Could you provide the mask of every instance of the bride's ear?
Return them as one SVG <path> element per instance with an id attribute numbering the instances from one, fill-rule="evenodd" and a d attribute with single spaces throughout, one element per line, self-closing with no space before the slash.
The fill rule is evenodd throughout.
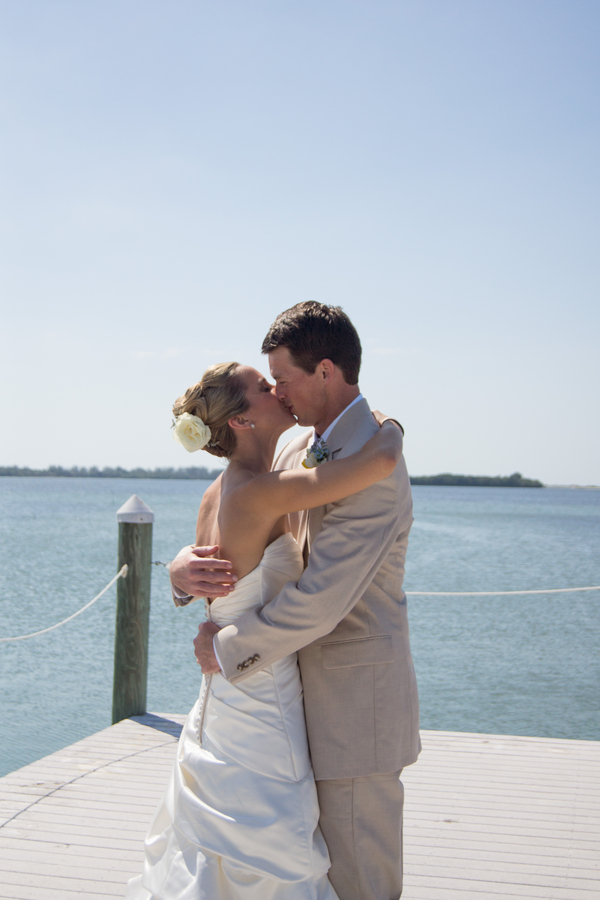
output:
<path id="1" fill-rule="evenodd" d="M 236 416 L 228 420 L 228 424 L 232 429 L 239 430 L 244 430 L 254 428 L 254 424 L 247 419 L 243 416 Z"/>

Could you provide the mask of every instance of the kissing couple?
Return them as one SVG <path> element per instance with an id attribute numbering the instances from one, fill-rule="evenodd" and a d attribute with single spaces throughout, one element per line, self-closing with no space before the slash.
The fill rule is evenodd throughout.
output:
<path id="1" fill-rule="evenodd" d="M 399 900 L 402 888 L 402 768 L 414 762 L 420 750 L 417 689 L 409 642 L 406 598 L 402 586 L 412 507 L 410 484 L 402 452 L 403 433 L 398 423 L 370 410 L 358 387 L 362 348 L 356 330 L 342 308 L 304 301 L 279 315 L 263 341 L 273 385 L 252 367 L 231 363 L 212 366 L 174 405 L 175 435 L 188 449 L 201 449 L 229 461 L 228 467 L 206 491 L 200 504 L 195 545 L 182 549 L 170 567 L 176 605 L 204 596 L 207 616 L 193 644 L 204 675 L 199 699 L 184 724 L 170 781 L 146 837 L 144 873 L 128 882 L 127 900 Z M 296 423 L 311 428 L 290 442 L 273 462 L 278 438 Z"/>

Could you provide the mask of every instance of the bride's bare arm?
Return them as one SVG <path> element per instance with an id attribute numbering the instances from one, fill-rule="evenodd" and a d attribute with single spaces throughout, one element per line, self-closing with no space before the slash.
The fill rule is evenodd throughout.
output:
<path id="1" fill-rule="evenodd" d="M 389 476 L 395 468 L 402 454 L 402 432 L 394 422 L 386 421 L 375 436 L 370 439 L 357 453 L 343 459 L 329 461 L 311 469 L 301 468 L 274 472 L 256 477 L 239 491 L 239 505 L 248 511 L 266 515 L 275 519 L 286 513 L 316 507 L 342 499 L 347 496 L 362 490 Z"/>

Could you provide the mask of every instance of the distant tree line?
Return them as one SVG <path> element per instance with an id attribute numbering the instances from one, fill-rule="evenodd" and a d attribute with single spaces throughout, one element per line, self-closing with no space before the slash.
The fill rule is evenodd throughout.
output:
<path id="1" fill-rule="evenodd" d="M 51 466 L 46 469 L 35 469 L 13 466 L 11 467 L 0 467 L 0 476 L 70 477 L 122 478 L 184 479 L 207 480 L 214 480 L 222 470 L 209 470 L 204 467 L 172 468 L 163 468 L 147 469 L 139 467 L 132 469 L 127 469 L 120 467 L 105 467 L 101 469 L 94 467 L 89 468 L 79 467 L 64 468 L 60 466 Z"/>
<path id="2" fill-rule="evenodd" d="M 202 467 L 145 469 L 140 467 L 133 469 L 118 467 L 91 468 L 79 467 L 64 468 L 60 466 L 51 466 L 46 469 L 33 469 L 26 467 L 0 467 L 0 476 L 70 477 L 125 478 L 174 479 L 213 480 L 221 473 L 222 469 L 212 470 Z M 432 476 L 410 477 L 411 484 L 420 485 L 482 486 L 519 487 L 533 487 L 540 488 L 544 486 L 540 481 L 523 478 L 522 474 L 517 472 L 507 477 L 469 476 L 446 473 Z"/>
<path id="3" fill-rule="evenodd" d="M 507 477 L 499 477 L 456 475 L 448 473 L 432 476 L 410 477 L 411 484 L 418 485 L 439 485 L 462 486 L 532 487 L 539 488 L 545 487 L 539 480 L 525 479 L 518 471 Z"/>

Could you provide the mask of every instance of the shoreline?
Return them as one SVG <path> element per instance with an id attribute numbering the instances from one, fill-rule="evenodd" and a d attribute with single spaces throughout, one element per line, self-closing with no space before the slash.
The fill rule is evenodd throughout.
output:
<path id="1" fill-rule="evenodd" d="M 53 466 L 43 469 L 13 466 L 0 466 L 0 478 L 74 478 L 156 480 L 192 480 L 213 482 L 225 469 L 209 470 L 203 467 L 192 467 L 175 469 L 164 467 L 152 469 L 135 468 L 130 470 L 119 467 L 107 467 L 101 470 L 96 467 L 73 467 L 69 469 L 58 466 Z M 427 476 L 409 476 L 412 486 L 473 487 L 503 487 L 584 490 L 600 490 L 600 485 L 588 484 L 545 484 L 538 480 L 524 478 L 518 473 L 508 476 L 488 476 L 456 475 L 449 473 Z"/>

